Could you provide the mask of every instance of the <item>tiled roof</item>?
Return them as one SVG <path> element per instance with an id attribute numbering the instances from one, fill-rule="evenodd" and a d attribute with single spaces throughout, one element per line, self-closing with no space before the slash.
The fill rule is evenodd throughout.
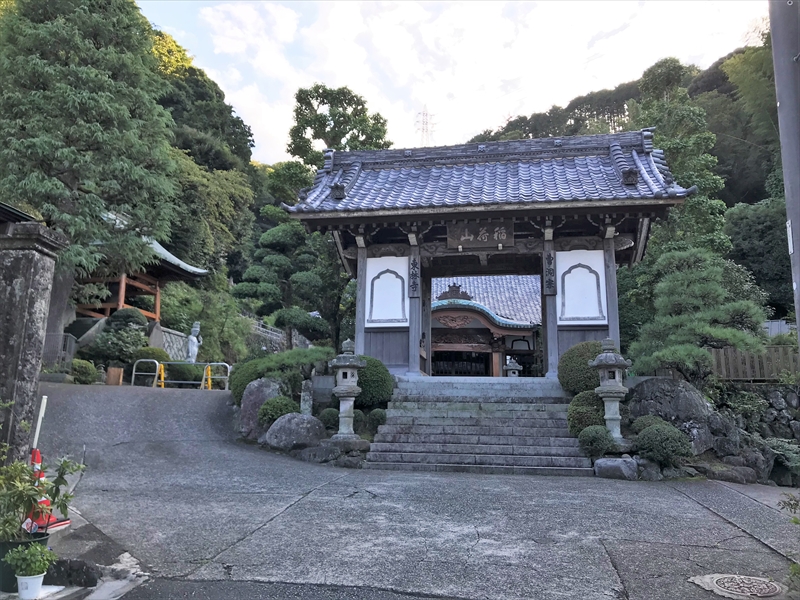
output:
<path id="1" fill-rule="evenodd" d="M 339 152 L 326 150 L 324 167 L 318 170 L 313 187 L 301 191 L 299 204 L 286 210 L 298 213 L 315 213 L 408 210 L 442 207 L 459 207 L 505 205 L 528 205 L 547 202 L 676 199 L 690 195 L 696 188 L 686 189 L 675 184 L 662 152 L 653 148 L 651 130 L 612 134 L 479 143 L 436 148 Z"/>
<path id="2" fill-rule="evenodd" d="M 35 221 L 36 218 L 7 204 L 0 202 L 0 222 L 10 222 L 15 223 Z"/>
<path id="3" fill-rule="evenodd" d="M 432 280 L 432 306 L 436 303 L 439 295 L 447 291 L 452 284 L 460 285 L 462 292 L 466 292 L 472 297 L 472 301 L 460 300 L 444 300 L 439 306 L 447 304 L 478 304 L 484 306 L 491 314 L 519 325 L 541 324 L 541 294 L 540 279 L 538 275 L 500 275 L 491 276 L 455 277 Z"/>

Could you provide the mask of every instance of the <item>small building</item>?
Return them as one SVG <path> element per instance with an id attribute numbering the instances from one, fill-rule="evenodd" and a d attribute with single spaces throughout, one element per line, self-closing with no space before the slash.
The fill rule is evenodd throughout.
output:
<path id="1" fill-rule="evenodd" d="M 539 334 L 541 329 L 540 278 L 536 275 L 499 275 L 479 277 L 458 277 L 432 280 L 431 315 L 431 375 L 474 376 L 504 377 L 503 368 L 511 358 L 522 366 L 521 377 L 543 376 L 543 358 Z"/>
<path id="2" fill-rule="evenodd" d="M 331 231 L 346 270 L 357 278 L 356 321 L 356 352 L 381 359 L 395 374 L 434 374 L 432 280 L 485 275 L 538 275 L 541 279 L 539 297 L 528 300 L 541 306 L 541 335 L 546 376 L 555 377 L 559 355 L 577 342 L 611 337 L 619 343 L 616 266 L 642 260 L 652 219 L 666 216 L 668 210 L 697 190 L 676 185 L 660 150 L 654 148 L 652 130 L 598 135 L 477 143 L 435 148 L 339 152 L 329 150 L 311 188 L 302 191 L 297 205 L 285 208 L 311 231 Z"/>

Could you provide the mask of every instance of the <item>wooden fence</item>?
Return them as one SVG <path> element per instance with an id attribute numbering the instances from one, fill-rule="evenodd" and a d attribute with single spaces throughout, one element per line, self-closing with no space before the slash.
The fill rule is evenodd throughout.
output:
<path id="1" fill-rule="evenodd" d="M 714 374 L 723 380 L 762 381 L 777 380 L 782 371 L 788 371 L 792 373 L 800 372 L 800 356 L 792 346 L 767 346 L 763 355 L 740 351 L 734 348 L 712 349 Z"/>

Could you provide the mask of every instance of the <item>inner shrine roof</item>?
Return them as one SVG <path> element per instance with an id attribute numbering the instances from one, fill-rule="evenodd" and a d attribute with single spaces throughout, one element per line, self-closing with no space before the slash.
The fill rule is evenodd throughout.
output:
<path id="1" fill-rule="evenodd" d="M 440 278 L 432 278 L 431 291 L 432 309 L 441 308 L 472 308 L 476 305 L 484 306 L 500 325 L 523 325 L 527 327 L 531 325 L 541 325 L 541 284 L 539 275 L 500 275 L 498 276 L 475 276 Z M 456 298 L 438 300 L 439 296 L 448 291 L 449 287 L 454 284 L 460 287 L 460 291 L 466 293 L 472 299 Z"/>
<path id="2" fill-rule="evenodd" d="M 317 172 L 313 187 L 300 191 L 298 205 L 283 207 L 301 218 L 346 213 L 390 212 L 399 214 L 438 208 L 497 207 L 536 207 L 544 203 L 618 201 L 635 206 L 638 201 L 662 200 L 674 204 L 697 190 L 693 187 L 686 189 L 675 183 L 661 150 L 654 149 L 652 129 L 630 132 L 585 136 L 476 143 L 445 147 L 341 152 L 329 150 L 325 152 L 325 165 Z"/>

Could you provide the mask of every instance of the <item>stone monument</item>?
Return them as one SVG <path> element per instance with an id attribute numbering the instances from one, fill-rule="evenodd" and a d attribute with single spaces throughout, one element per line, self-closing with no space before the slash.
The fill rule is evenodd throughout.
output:
<path id="1" fill-rule="evenodd" d="M 629 390 L 622 385 L 623 370 L 631 366 L 631 361 L 623 358 L 616 350 L 614 339 L 607 338 L 603 340 L 601 353 L 592 361 L 587 364 L 599 371 L 600 383 L 599 387 L 595 388 L 595 393 L 603 399 L 605 407 L 605 420 L 607 428 L 616 442 L 623 442 L 620 428 L 620 420 L 619 403 Z"/>
<path id="2" fill-rule="evenodd" d="M 304 380 L 301 389 L 301 399 L 300 403 L 301 409 L 301 414 L 308 415 L 312 415 L 313 403 L 313 388 L 311 380 Z"/>
<path id="3" fill-rule="evenodd" d="M 202 344 L 202 337 L 200 334 L 200 322 L 194 322 L 189 337 L 188 335 L 187 354 L 186 361 L 190 363 L 195 363 L 199 352 L 199 348 Z"/>

